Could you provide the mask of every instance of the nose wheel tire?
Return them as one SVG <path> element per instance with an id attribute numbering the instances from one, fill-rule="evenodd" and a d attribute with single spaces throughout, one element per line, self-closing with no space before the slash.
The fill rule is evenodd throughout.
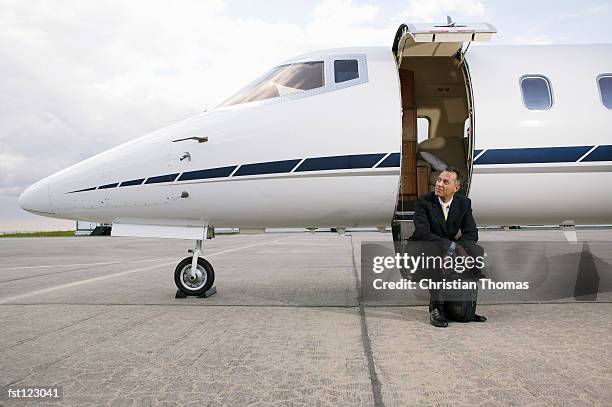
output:
<path id="1" fill-rule="evenodd" d="M 197 296 L 207 291 L 213 286 L 215 277 L 214 269 L 208 261 L 200 257 L 198 257 L 196 276 L 191 277 L 192 257 L 187 257 L 180 262 L 176 267 L 174 277 L 176 286 L 180 291 L 189 296 Z"/>

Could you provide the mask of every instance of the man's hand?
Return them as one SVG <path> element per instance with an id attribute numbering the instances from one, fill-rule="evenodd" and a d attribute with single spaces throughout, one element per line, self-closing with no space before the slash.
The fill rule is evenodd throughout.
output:
<path id="1" fill-rule="evenodd" d="M 461 245 L 457 244 L 456 245 L 456 250 L 457 256 L 464 257 L 469 256 L 469 254 L 467 252 Z"/>

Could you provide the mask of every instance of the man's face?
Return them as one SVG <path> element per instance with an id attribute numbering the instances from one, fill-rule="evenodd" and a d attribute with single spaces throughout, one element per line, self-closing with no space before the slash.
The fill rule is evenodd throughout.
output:
<path id="1" fill-rule="evenodd" d="M 440 173 L 440 174 L 436 182 L 435 187 L 435 194 L 439 197 L 445 201 L 449 200 L 459 189 L 459 185 L 457 181 L 457 175 L 453 172 L 444 171 Z"/>

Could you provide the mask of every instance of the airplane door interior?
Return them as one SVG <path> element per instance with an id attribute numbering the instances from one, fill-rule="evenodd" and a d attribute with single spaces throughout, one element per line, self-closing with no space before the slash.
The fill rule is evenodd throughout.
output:
<path id="1" fill-rule="evenodd" d="M 399 69 L 400 77 L 402 101 L 402 142 L 401 153 L 402 157 L 401 164 L 400 193 L 400 206 L 402 210 L 412 210 L 418 193 L 424 191 L 418 191 L 417 184 L 417 175 L 416 156 L 417 152 L 416 117 L 416 113 L 414 87 L 414 74 L 411 70 Z"/>
<path id="2" fill-rule="evenodd" d="M 457 168 L 465 181 L 460 192 L 465 194 L 469 193 L 474 131 L 466 135 L 466 122 L 473 123 L 471 93 L 469 76 L 464 56 L 471 41 L 489 41 L 496 30 L 492 25 L 485 23 L 463 25 L 453 22 L 448 18 L 447 24 L 402 24 L 397 31 L 392 49 L 395 54 L 399 73 L 402 103 L 402 136 L 400 184 L 394 222 L 401 230 L 401 239 L 408 238 L 417 197 L 433 190 L 437 176 L 445 168 L 449 166 Z M 428 119 L 427 139 L 417 142 L 417 117 Z"/>

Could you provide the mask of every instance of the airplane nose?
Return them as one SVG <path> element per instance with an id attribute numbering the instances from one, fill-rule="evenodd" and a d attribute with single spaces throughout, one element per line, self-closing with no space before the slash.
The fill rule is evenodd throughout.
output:
<path id="1" fill-rule="evenodd" d="M 43 184 L 37 183 L 25 189 L 20 195 L 18 201 L 20 207 L 29 212 L 41 215 L 54 215 L 51 205 L 48 186 Z"/>

